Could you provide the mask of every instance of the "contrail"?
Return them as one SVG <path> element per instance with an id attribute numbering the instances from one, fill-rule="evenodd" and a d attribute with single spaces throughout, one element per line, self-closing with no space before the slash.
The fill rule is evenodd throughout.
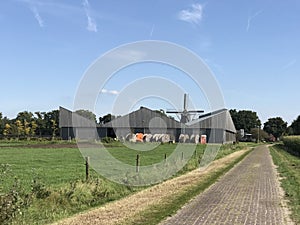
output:
<path id="1" fill-rule="evenodd" d="M 153 23 L 152 28 L 150 34 L 150 38 L 152 38 L 155 26 Z"/>
<path id="2" fill-rule="evenodd" d="M 251 16 L 248 17 L 248 21 L 246 31 L 248 32 L 250 28 L 250 24 L 252 19 L 253 19 L 257 16 L 263 12 L 263 10 L 261 10 L 257 12 Z"/>

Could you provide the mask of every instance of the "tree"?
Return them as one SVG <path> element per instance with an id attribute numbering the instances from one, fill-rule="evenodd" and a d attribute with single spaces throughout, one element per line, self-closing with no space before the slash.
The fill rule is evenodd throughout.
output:
<path id="1" fill-rule="evenodd" d="M 26 120 L 29 124 L 33 119 L 34 121 L 33 113 L 26 111 L 22 111 L 24 112 L 19 112 L 16 118 L 16 120 L 18 120 L 22 122 L 24 125 L 24 123 Z"/>
<path id="2" fill-rule="evenodd" d="M 35 136 L 36 132 L 35 134 L 37 127 L 37 125 L 35 121 L 32 121 L 31 124 L 30 134 L 31 136 Z"/>
<path id="3" fill-rule="evenodd" d="M 45 127 L 44 134 L 42 135 L 46 135 L 53 136 L 53 130 L 55 133 L 54 137 L 55 136 L 59 136 L 59 110 L 53 110 L 53 111 L 45 113 L 44 115 Z M 53 129 L 53 124 L 55 125 L 55 129 Z M 56 121 L 54 123 L 53 122 L 52 120 Z"/>
<path id="4" fill-rule="evenodd" d="M 56 135 L 57 129 L 58 129 L 57 126 L 56 122 L 53 118 L 51 121 L 52 125 L 51 130 L 52 128 L 52 139 L 54 139 Z"/>
<path id="5" fill-rule="evenodd" d="M 6 138 L 10 133 L 11 135 L 11 127 L 7 122 L 4 127 L 3 134 Z"/>
<path id="6" fill-rule="evenodd" d="M 238 130 L 243 129 L 246 131 L 244 132 L 250 133 L 251 129 L 251 128 L 255 128 L 261 126 L 261 122 L 258 117 L 256 112 L 255 112 L 248 110 L 243 110 L 237 111 L 236 109 L 232 109 L 229 111 L 230 113 L 236 129 Z"/>
<path id="7" fill-rule="evenodd" d="M 290 127 L 292 128 L 292 133 L 295 135 L 300 135 L 300 114 L 297 119 L 293 121 Z"/>
<path id="8" fill-rule="evenodd" d="M 2 114 L 0 111 L 0 134 L 3 134 L 3 132 L 5 124 L 3 124 L 2 119 Z"/>
<path id="9" fill-rule="evenodd" d="M 251 133 L 253 138 L 257 140 L 258 138 L 258 134 L 259 136 L 259 140 L 268 140 L 269 138 L 269 137 L 268 133 L 263 130 L 259 128 L 252 128 L 250 132 Z"/>
<path id="10" fill-rule="evenodd" d="M 24 131 L 24 127 L 21 121 L 20 120 L 17 120 L 16 119 L 15 124 L 17 128 L 17 134 L 18 138 L 21 136 L 19 135 L 23 135 Z"/>
<path id="11" fill-rule="evenodd" d="M 7 117 L 3 117 L 3 115 L 0 111 L 0 134 L 3 134 L 5 127 L 6 124 L 10 124 L 11 122 Z"/>
<path id="12" fill-rule="evenodd" d="M 94 121 L 95 123 L 97 122 L 96 117 L 96 115 L 92 112 L 88 110 L 85 110 L 81 109 L 74 112 L 81 116 L 90 120 Z"/>
<path id="13" fill-rule="evenodd" d="M 45 116 L 46 112 L 35 112 L 36 117 L 35 120 L 36 126 L 37 126 L 35 131 L 37 135 L 41 136 L 40 137 L 45 134 L 46 126 Z"/>
<path id="14" fill-rule="evenodd" d="M 27 138 L 29 138 L 29 134 L 30 134 L 31 127 L 29 125 L 32 123 L 29 123 L 25 118 L 24 122 L 23 127 L 24 125 L 24 133 Z"/>
<path id="15" fill-rule="evenodd" d="M 282 136 L 282 134 L 286 131 L 287 127 L 287 122 L 284 122 L 282 118 L 281 117 L 278 117 L 274 118 L 269 118 L 267 122 L 264 123 L 264 127 L 263 130 L 267 132 L 269 134 L 271 134 L 277 139 Z"/>
<path id="16" fill-rule="evenodd" d="M 116 118 L 114 115 L 108 114 L 102 117 L 99 117 L 99 122 L 100 124 L 104 124 L 109 122 Z"/>

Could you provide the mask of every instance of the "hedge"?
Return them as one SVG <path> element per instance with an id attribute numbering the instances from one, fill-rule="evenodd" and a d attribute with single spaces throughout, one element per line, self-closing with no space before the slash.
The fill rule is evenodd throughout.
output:
<path id="1" fill-rule="evenodd" d="M 284 137 L 283 138 L 283 142 L 288 151 L 292 153 L 300 156 L 300 136 L 286 136 Z"/>

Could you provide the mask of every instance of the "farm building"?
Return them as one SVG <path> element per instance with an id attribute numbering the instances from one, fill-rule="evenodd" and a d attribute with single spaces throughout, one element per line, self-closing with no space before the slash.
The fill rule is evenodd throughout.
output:
<path id="1" fill-rule="evenodd" d="M 198 117 L 198 119 L 183 123 L 176 120 L 168 116 L 163 112 L 157 110 L 153 110 L 143 107 L 126 115 L 122 116 L 102 125 L 96 124 L 93 122 L 62 107 L 60 107 L 60 118 L 59 123 L 61 138 L 65 140 L 76 138 L 93 140 L 105 137 L 110 137 L 117 138 L 121 140 L 130 139 L 132 134 L 140 133 L 144 134 L 145 141 L 161 141 L 162 139 L 166 141 L 185 142 L 198 142 L 201 135 L 205 135 L 208 143 L 231 143 L 236 141 L 236 130 L 228 110 L 224 109 L 205 114 Z"/>
<path id="2" fill-rule="evenodd" d="M 187 129 L 188 129 L 190 134 L 203 134 L 207 135 L 208 142 L 211 143 L 231 143 L 236 141 L 236 130 L 230 114 L 228 110 L 226 109 L 221 109 L 223 110 L 219 110 L 199 116 L 199 118 L 190 122 L 186 123 Z"/>

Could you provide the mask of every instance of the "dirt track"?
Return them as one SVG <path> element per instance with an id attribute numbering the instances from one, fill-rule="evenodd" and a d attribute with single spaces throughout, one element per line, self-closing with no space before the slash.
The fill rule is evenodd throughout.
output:
<path id="1" fill-rule="evenodd" d="M 279 224 L 281 225 L 292 224 L 288 216 L 288 212 L 284 206 L 282 191 L 279 184 L 278 176 L 267 146 L 260 146 L 253 151 L 238 165 L 230 171 L 211 187 L 184 207 L 174 216 L 170 218 L 162 224 L 166 225 L 181 224 L 224 224 L 228 225 L 251 224 L 267 224 L 272 225 Z"/>
<path id="2" fill-rule="evenodd" d="M 55 225 L 64 225 L 68 224 L 77 225 L 90 224 L 97 225 L 95 224 L 107 225 L 119 223 L 129 218 L 132 218 L 136 214 L 146 209 L 150 206 L 157 204 L 164 199 L 177 193 L 178 193 L 186 188 L 206 179 L 209 174 L 215 170 L 225 168 L 227 164 L 228 164 L 236 159 L 246 152 L 246 150 L 242 150 L 234 153 L 223 158 L 215 161 L 211 163 L 207 169 L 203 171 L 195 170 L 184 175 L 167 181 L 163 183 L 144 190 L 121 200 L 106 204 L 105 206 L 99 208 L 85 213 L 79 214 L 73 217 L 55 223 Z"/>

